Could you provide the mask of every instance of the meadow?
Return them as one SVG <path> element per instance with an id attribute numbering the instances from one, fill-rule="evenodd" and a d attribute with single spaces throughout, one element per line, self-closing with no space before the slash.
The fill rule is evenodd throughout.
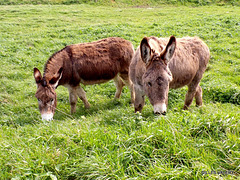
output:
<path id="1" fill-rule="evenodd" d="M 240 33 L 240 6 L 182 6 L 162 5 L 154 8 L 146 7 L 124 7 L 96 6 L 84 4 L 64 5 L 0 5 L 0 57 L 1 61 L 0 76 L 0 179 L 149 179 L 238 179 L 240 174 Z M 153 114 L 153 108 L 147 99 L 142 113 L 134 114 L 134 109 L 130 104 L 130 91 L 125 87 L 120 100 L 114 100 L 115 87 L 113 81 L 100 85 L 84 86 L 91 108 L 86 110 L 79 99 L 76 114 L 71 115 L 67 89 L 60 86 L 57 90 L 58 106 L 53 121 L 45 122 L 41 120 L 37 101 L 35 97 L 36 86 L 33 76 L 33 68 L 37 66 L 42 72 L 45 62 L 55 52 L 70 44 L 94 41 L 105 37 L 116 36 L 130 40 L 136 49 L 143 37 L 153 35 L 159 37 L 169 37 L 173 34 L 177 37 L 190 36 L 197 36 L 204 40 L 211 50 L 211 58 L 201 83 L 203 91 L 204 106 L 195 108 L 195 102 L 187 112 L 182 109 L 187 88 L 170 90 L 167 116 L 157 116 Z"/>

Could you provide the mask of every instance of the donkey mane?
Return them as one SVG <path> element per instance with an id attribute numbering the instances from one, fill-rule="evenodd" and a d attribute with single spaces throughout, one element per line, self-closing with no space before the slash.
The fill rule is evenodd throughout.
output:
<path id="1" fill-rule="evenodd" d="M 67 49 L 69 49 L 68 46 L 67 46 L 62 49 L 56 52 L 49 58 L 45 64 L 44 69 L 43 78 L 45 78 L 48 82 L 60 68 L 63 67 L 63 64 L 66 59 L 72 59 L 70 57 L 71 52 Z"/>
<path id="2" fill-rule="evenodd" d="M 58 54 L 66 50 L 67 46 L 65 47 L 62 49 L 52 54 L 49 58 L 45 64 L 44 68 L 44 72 L 48 69 L 48 65 L 54 63 L 55 63 L 60 60 L 55 56 L 60 55 Z"/>

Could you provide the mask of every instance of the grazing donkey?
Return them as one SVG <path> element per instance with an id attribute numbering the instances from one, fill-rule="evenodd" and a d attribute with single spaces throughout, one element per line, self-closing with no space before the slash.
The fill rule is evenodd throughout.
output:
<path id="1" fill-rule="evenodd" d="M 143 38 L 134 56 L 130 65 L 130 78 L 133 83 L 135 94 L 135 103 L 134 101 L 135 112 L 141 111 L 144 105 L 144 97 L 146 94 L 154 108 L 154 114 L 166 114 L 168 101 L 168 94 L 169 88 L 174 88 L 172 89 L 180 88 L 186 85 L 188 86 L 188 91 L 186 95 L 184 109 L 188 109 L 192 102 L 195 96 L 197 106 L 202 106 L 202 90 L 199 84 L 204 72 L 205 72 L 210 56 L 209 48 L 203 41 L 196 37 L 188 37 L 176 39 L 173 35 L 169 40 L 165 38 L 149 37 Z"/>
<path id="2" fill-rule="evenodd" d="M 86 97 L 86 94 L 80 85 L 80 83 L 87 85 L 98 84 L 106 82 L 113 79 L 117 88 L 115 98 L 119 98 L 125 83 L 130 89 L 132 98 L 132 85 L 129 79 L 129 66 L 134 53 L 134 48 L 131 42 L 117 37 L 112 37 L 89 43 L 76 44 L 67 46 L 61 50 L 52 55 L 46 63 L 44 70 L 43 77 L 38 69 L 34 67 L 34 76 L 37 86 L 37 91 L 35 95 L 38 100 L 40 112 L 43 120 L 50 120 L 52 119 L 56 108 L 57 102 L 55 89 L 60 85 L 67 87 L 69 91 L 69 99 L 71 106 L 71 113 L 76 112 L 76 105 L 78 97 L 83 101 L 85 108 L 89 108 L 90 105 Z"/>

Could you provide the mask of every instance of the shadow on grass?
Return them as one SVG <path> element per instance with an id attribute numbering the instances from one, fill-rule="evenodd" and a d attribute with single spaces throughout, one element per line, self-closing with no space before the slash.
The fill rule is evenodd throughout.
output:
<path id="1" fill-rule="evenodd" d="M 68 104 L 69 109 L 66 111 L 61 111 L 59 108 L 59 111 L 57 111 L 54 117 L 56 119 L 61 120 L 65 120 L 65 118 L 66 116 L 74 119 L 78 119 L 82 117 L 83 116 L 87 116 L 85 117 L 91 116 L 98 113 L 99 111 L 103 112 L 107 110 L 111 110 L 124 107 L 125 106 L 131 106 L 130 104 L 130 100 L 128 97 L 127 100 L 115 99 L 109 99 L 99 102 L 90 102 L 91 105 L 89 109 L 85 109 L 82 103 L 83 102 L 80 102 L 77 104 L 76 113 L 75 112 L 72 116 L 70 113 L 70 107 Z"/>

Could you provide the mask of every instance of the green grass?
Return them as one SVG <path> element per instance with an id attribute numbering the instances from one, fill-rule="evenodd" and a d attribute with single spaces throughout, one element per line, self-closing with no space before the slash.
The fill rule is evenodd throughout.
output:
<path id="1" fill-rule="evenodd" d="M 240 35 L 239 7 L 233 6 L 204 6 L 194 8 L 182 6 L 164 6 L 157 8 L 123 8 L 83 5 L 36 5 L 0 6 L 0 56 L 1 60 L 0 81 L 0 179 L 128 179 L 236 179 L 240 174 L 240 126 L 239 122 L 240 116 Z M 167 116 L 155 116 L 151 105 L 147 99 L 142 114 L 134 114 L 134 109 L 129 105 L 130 99 L 129 89 L 125 88 L 120 100 L 113 100 L 115 89 L 113 81 L 106 84 L 90 86 L 84 86 L 91 106 L 90 110 L 84 110 L 82 101 L 78 102 L 76 115 L 69 115 L 70 108 L 67 89 L 63 87 L 57 88 L 58 102 L 58 110 L 54 116 L 55 120 L 48 122 L 41 121 L 35 97 L 36 87 L 33 76 L 33 67 L 37 67 L 42 70 L 47 58 L 68 44 L 92 41 L 111 36 L 118 36 L 130 40 L 136 48 L 143 37 L 152 35 L 162 37 L 173 35 L 177 37 L 190 36 L 199 36 L 207 43 L 211 51 L 211 59 L 201 83 L 203 89 L 204 107 L 198 108 L 192 105 L 189 111 L 182 110 L 186 88 L 170 91 L 168 112 Z M 215 173 L 203 175 L 202 171 L 216 171 L 233 172 L 233 174 L 223 175 Z"/>
<path id="2" fill-rule="evenodd" d="M 122 6 L 120 7 L 127 6 L 132 6 L 136 7 L 143 6 L 150 6 L 171 5 L 179 5 L 198 6 L 202 6 L 215 4 L 221 6 L 228 5 L 239 6 L 240 4 L 239 0 L 1 0 L 0 5 L 7 5 L 28 4 L 63 4 L 67 5 L 72 4 L 81 4 L 100 5 L 117 7 Z"/>

